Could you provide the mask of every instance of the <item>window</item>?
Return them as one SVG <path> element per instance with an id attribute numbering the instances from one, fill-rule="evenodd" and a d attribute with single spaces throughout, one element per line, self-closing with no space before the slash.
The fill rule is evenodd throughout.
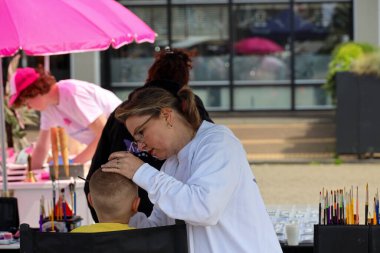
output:
<path id="1" fill-rule="evenodd" d="M 174 48 L 183 48 L 192 53 L 193 67 L 190 78 L 190 85 L 203 100 L 209 111 L 296 110 L 329 109 L 333 107 L 329 96 L 321 87 L 324 83 L 331 52 L 336 45 L 352 37 L 353 24 L 352 19 L 352 0 L 321 1 L 297 0 L 274 0 L 270 1 L 254 0 L 205 0 L 139 0 L 129 1 L 118 1 L 125 5 L 158 33 L 157 41 L 152 45 L 147 43 L 127 45 L 117 50 L 110 49 L 107 58 L 110 63 L 108 74 L 111 89 L 124 98 L 130 91 L 144 83 L 148 69 L 153 61 L 154 51 L 169 44 Z"/>

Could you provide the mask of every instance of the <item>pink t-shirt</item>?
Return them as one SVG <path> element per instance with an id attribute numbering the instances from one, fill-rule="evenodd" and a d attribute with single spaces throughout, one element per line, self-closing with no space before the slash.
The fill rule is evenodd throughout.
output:
<path id="1" fill-rule="evenodd" d="M 78 80 L 70 79 L 60 81 L 57 83 L 59 90 L 59 104 L 55 106 L 51 106 L 41 112 L 41 120 L 40 129 L 47 130 L 53 127 L 59 126 L 65 128 L 68 134 L 73 138 L 84 144 L 89 144 L 95 137 L 92 131 L 87 127 L 100 116 L 104 114 L 107 118 L 113 110 L 121 103 L 121 100 L 113 93 L 94 84 Z"/>

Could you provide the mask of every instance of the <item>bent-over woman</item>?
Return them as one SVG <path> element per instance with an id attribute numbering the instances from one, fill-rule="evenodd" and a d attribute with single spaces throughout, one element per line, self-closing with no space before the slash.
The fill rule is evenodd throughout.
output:
<path id="1" fill-rule="evenodd" d="M 282 252 L 272 224 L 267 213 L 254 176 L 246 158 L 246 153 L 241 143 L 228 128 L 201 120 L 192 91 L 188 88 L 184 87 L 177 91 L 169 92 L 160 88 L 149 87 L 136 90 L 130 95 L 128 101 L 123 103 L 116 111 L 116 117 L 125 124 L 128 130 L 132 134 L 140 149 L 145 150 L 159 159 L 166 160 L 160 172 L 129 152 L 117 152 L 110 155 L 109 162 L 102 166 L 103 171 L 119 173 L 132 180 L 146 191 L 154 206 L 152 214 L 148 217 L 144 214 L 138 213 L 131 218 L 130 225 L 139 228 L 174 224 L 176 219 L 183 220 L 187 225 L 189 249 L 191 253 L 219 252 L 237 252 L 241 253 L 264 252 Z"/>

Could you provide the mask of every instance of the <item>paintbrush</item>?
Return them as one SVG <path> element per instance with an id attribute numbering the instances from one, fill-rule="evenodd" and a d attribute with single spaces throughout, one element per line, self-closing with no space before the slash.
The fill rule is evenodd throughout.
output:
<path id="1" fill-rule="evenodd" d="M 53 180 L 58 180 L 59 174 L 59 163 L 58 144 L 58 131 L 56 127 L 52 127 L 50 130 L 51 138 L 51 143 L 53 160 L 54 176 Z"/>
<path id="2" fill-rule="evenodd" d="M 75 185 L 75 181 L 73 177 L 71 177 L 71 181 L 69 185 L 70 194 L 72 207 L 73 207 L 74 217 L 76 214 L 76 198 Z"/>
<path id="3" fill-rule="evenodd" d="M 65 129 L 61 127 L 58 128 L 59 139 L 60 149 L 64 168 L 66 177 L 70 176 L 69 175 L 69 160 L 68 143 L 67 136 L 65 132 Z"/>
<path id="4" fill-rule="evenodd" d="M 368 204 L 369 199 L 368 186 L 368 182 L 366 185 L 366 191 L 365 206 L 365 220 L 364 224 L 367 225 L 368 223 L 368 206 L 369 202 Z"/>

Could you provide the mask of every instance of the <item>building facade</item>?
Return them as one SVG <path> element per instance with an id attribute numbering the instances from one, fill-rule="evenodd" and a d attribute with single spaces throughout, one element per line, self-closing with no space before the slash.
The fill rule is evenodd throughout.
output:
<path id="1" fill-rule="evenodd" d="M 209 111 L 237 112 L 246 111 L 285 111 L 328 110 L 335 109 L 330 97 L 321 87 L 324 83 L 331 54 L 334 47 L 342 42 L 352 40 L 379 45 L 379 0 L 364 1 L 352 0 L 332 0 L 328 1 L 316 0 L 183 0 L 118 0 L 131 10 L 156 31 L 158 35 L 155 43 L 131 44 L 117 50 L 111 49 L 101 52 L 74 54 L 67 56 L 53 56 L 50 61 L 52 65 L 51 70 L 59 78 L 75 78 L 95 82 L 113 91 L 123 100 L 129 92 L 144 83 L 148 68 L 152 64 L 154 52 L 167 46 L 186 49 L 193 54 L 193 66 L 190 85 L 202 99 Z"/>
<path id="2" fill-rule="evenodd" d="M 169 45 L 174 48 L 182 48 L 194 53 L 190 85 L 205 103 L 208 110 L 215 111 L 299 110 L 332 109 L 331 100 L 322 88 L 332 50 L 337 44 L 353 39 L 353 1 L 292 1 L 276 0 L 272 1 L 214 0 L 167 0 L 131 1 L 119 1 L 133 11 L 159 34 L 154 44 L 130 45 L 117 50 L 110 50 L 102 54 L 102 62 L 106 63 L 102 71 L 103 83 L 108 83 L 111 89 L 123 96 L 132 89 L 143 84 L 146 77 L 146 71 L 152 62 L 154 51 Z"/>

